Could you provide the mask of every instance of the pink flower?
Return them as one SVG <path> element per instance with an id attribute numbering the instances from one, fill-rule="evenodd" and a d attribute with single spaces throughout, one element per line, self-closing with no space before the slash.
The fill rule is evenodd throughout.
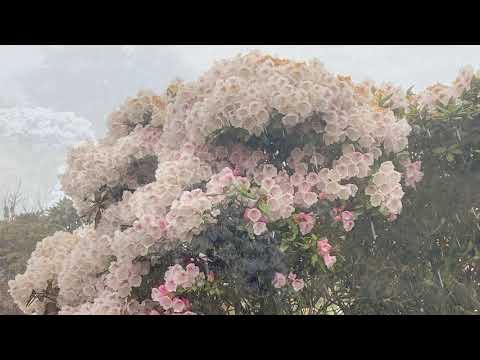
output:
<path id="1" fill-rule="evenodd" d="M 211 271 L 210 271 L 207 276 L 207 280 L 210 282 L 213 282 L 215 278 L 215 276 L 213 272 Z"/>
<path id="2" fill-rule="evenodd" d="M 159 299 L 164 296 L 165 296 L 165 294 L 161 294 L 158 288 L 153 288 L 151 293 L 151 297 L 153 301 L 155 301 L 159 302 Z"/>
<path id="3" fill-rule="evenodd" d="M 263 176 L 266 178 L 272 178 L 277 176 L 277 170 L 275 166 L 270 164 L 268 164 L 263 167 Z"/>
<path id="4" fill-rule="evenodd" d="M 317 194 L 313 192 L 307 192 L 303 194 L 303 200 L 308 207 L 310 207 L 315 204 L 318 200 Z"/>
<path id="5" fill-rule="evenodd" d="M 302 235 L 306 235 L 311 232 L 314 226 L 314 223 L 312 222 L 302 222 L 300 223 L 299 224 L 299 228 Z"/>
<path id="6" fill-rule="evenodd" d="M 165 285 L 165 289 L 169 292 L 175 292 L 177 289 L 177 285 L 175 281 L 171 280 L 167 281 L 166 281 Z"/>
<path id="7" fill-rule="evenodd" d="M 164 310 L 168 310 L 173 307 L 172 301 L 169 296 L 164 296 L 160 298 L 159 297 L 158 301 Z"/>
<path id="8" fill-rule="evenodd" d="M 338 216 L 335 216 L 334 220 L 337 222 L 339 222 L 343 219 L 342 218 L 340 215 L 336 215 Z"/>
<path id="9" fill-rule="evenodd" d="M 323 256 L 323 258 L 324 262 L 327 267 L 327 268 L 331 268 L 335 263 L 336 262 L 336 258 L 335 256 L 331 256 L 328 254 L 327 254 Z"/>
<path id="10" fill-rule="evenodd" d="M 250 220 L 248 216 L 249 212 L 249 211 L 248 207 L 247 210 L 246 208 L 243 215 L 243 219 L 245 223 L 248 223 Z"/>
<path id="11" fill-rule="evenodd" d="M 262 216 L 262 213 L 256 208 L 251 208 L 253 209 L 248 209 L 248 211 L 247 216 L 249 220 L 255 223 L 259 221 Z"/>
<path id="12" fill-rule="evenodd" d="M 283 274 L 276 272 L 273 280 L 272 283 L 275 288 L 281 288 L 285 286 L 287 281 L 285 276 Z"/>
<path id="13" fill-rule="evenodd" d="M 151 224 L 153 228 L 154 227 L 159 229 L 158 230 L 161 232 L 163 232 L 167 229 L 168 225 L 168 222 L 164 219 L 157 219 Z"/>
<path id="14" fill-rule="evenodd" d="M 275 198 L 271 198 L 267 200 L 267 205 L 271 211 L 275 211 L 279 210 L 280 206 L 280 202 L 276 199 Z"/>
<path id="15" fill-rule="evenodd" d="M 261 183 L 261 187 L 268 192 L 270 191 L 275 184 L 274 180 L 271 178 L 264 178 Z"/>
<path id="16" fill-rule="evenodd" d="M 322 256 L 329 255 L 330 251 L 331 251 L 332 247 L 329 243 L 329 241 L 327 238 L 323 238 L 323 239 L 317 241 L 317 250 L 319 255 Z"/>
<path id="17" fill-rule="evenodd" d="M 343 224 L 344 229 L 347 233 L 348 232 L 352 230 L 354 226 L 354 222 L 352 221 L 344 221 Z"/>
<path id="18" fill-rule="evenodd" d="M 421 170 L 421 161 L 417 161 L 413 163 L 406 163 L 405 166 L 406 172 L 405 170 L 406 185 L 414 188 L 416 187 L 416 183 L 420 182 L 423 178 L 424 174 Z"/>
<path id="19" fill-rule="evenodd" d="M 353 219 L 353 213 L 349 211 L 343 211 L 341 217 L 342 215 L 342 221 L 352 221 Z"/>
<path id="20" fill-rule="evenodd" d="M 174 298 L 172 302 L 171 303 L 171 307 L 172 307 L 174 312 L 176 313 L 180 313 L 184 311 L 186 307 L 184 301 L 178 298 Z"/>
<path id="21" fill-rule="evenodd" d="M 327 196 L 325 192 L 320 192 L 318 195 L 318 199 L 320 200 L 324 200 L 326 197 Z"/>
<path id="22" fill-rule="evenodd" d="M 290 178 L 290 183 L 295 186 L 299 186 L 304 180 L 304 176 L 298 173 L 294 173 Z"/>
<path id="23" fill-rule="evenodd" d="M 161 297 L 166 296 L 170 293 L 166 288 L 165 285 L 161 285 L 157 288 L 153 288 L 151 297 L 152 299 L 153 300 L 158 302 Z"/>
<path id="24" fill-rule="evenodd" d="M 258 236 L 266 232 L 267 231 L 267 227 L 265 222 L 255 222 L 253 225 L 254 234 Z"/>
<path id="25" fill-rule="evenodd" d="M 183 270 L 182 270 L 175 273 L 174 281 L 175 281 L 177 285 L 182 285 L 188 282 L 189 280 L 189 276 L 187 272 Z"/>
<path id="26" fill-rule="evenodd" d="M 307 214 L 302 212 L 294 216 L 294 221 L 299 224 L 300 232 L 304 235 L 310 233 L 314 226 L 315 222 L 315 218 L 311 214 Z"/>
<path id="27" fill-rule="evenodd" d="M 304 281 L 301 279 L 296 279 L 292 281 L 292 284 L 291 284 L 295 292 L 297 292 L 303 289 L 305 284 L 304 285 Z"/>
<path id="28" fill-rule="evenodd" d="M 391 222 L 395 221 L 398 217 L 396 214 L 390 214 L 387 218 L 388 221 Z"/>
<path id="29" fill-rule="evenodd" d="M 317 174 L 312 172 L 308 173 L 308 174 L 306 178 L 306 181 L 312 186 L 316 185 L 319 181 L 319 178 Z"/>
<path id="30" fill-rule="evenodd" d="M 143 229 L 143 224 L 142 226 L 141 222 L 137 221 L 133 224 L 133 229 L 137 232 L 141 232 Z"/>
<path id="31" fill-rule="evenodd" d="M 155 310 L 151 310 L 149 313 L 149 315 L 160 315 L 160 313 L 159 312 Z"/>
<path id="32" fill-rule="evenodd" d="M 290 272 L 288 276 L 288 278 L 290 281 L 294 281 L 297 277 L 297 275 L 292 272 Z"/>
<path id="33" fill-rule="evenodd" d="M 298 187 L 298 191 L 301 193 L 305 193 L 310 191 L 311 187 L 311 185 L 307 182 L 302 182 Z"/>
<path id="34" fill-rule="evenodd" d="M 194 263 L 190 263 L 186 266 L 186 270 L 189 275 L 194 278 L 197 277 L 200 271 L 198 265 L 197 267 Z"/>

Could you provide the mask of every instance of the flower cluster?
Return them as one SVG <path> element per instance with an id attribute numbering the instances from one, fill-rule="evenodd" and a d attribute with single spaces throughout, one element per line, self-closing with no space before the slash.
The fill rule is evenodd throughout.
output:
<path id="1" fill-rule="evenodd" d="M 194 314 L 190 311 L 191 306 L 187 298 L 176 297 L 175 293 L 181 289 L 188 289 L 194 286 L 201 287 L 205 280 L 205 276 L 194 263 L 190 263 L 184 268 L 178 264 L 169 267 L 164 277 L 165 283 L 156 288 L 152 289 L 151 297 L 153 301 L 159 303 L 165 314 Z"/>
<path id="2" fill-rule="evenodd" d="M 300 231 L 302 235 L 306 235 L 310 233 L 312 230 L 315 224 L 315 217 L 311 214 L 307 214 L 302 212 L 294 216 L 295 221 L 298 223 Z"/>
<path id="3" fill-rule="evenodd" d="M 27 269 L 25 273 L 17 275 L 14 280 L 9 281 L 10 294 L 14 299 L 18 299 L 16 303 L 23 312 L 28 313 L 43 313 L 45 305 L 37 301 L 33 303 L 31 307 L 26 308 L 26 302 L 33 290 L 40 292 L 46 289 L 49 281 L 53 280 L 54 287 L 58 286 L 57 278 L 64 268 L 65 260 L 72 251 L 79 240 L 78 236 L 63 232 L 58 232 L 51 236 L 46 238 L 37 244 L 27 264 Z"/>
<path id="4" fill-rule="evenodd" d="M 334 265 L 336 261 L 336 257 L 330 255 L 331 249 L 332 251 L 332 247 L 329 243 L 329 241 L 327 238 L 323 238 L 317 241 L 317 249 L 318 255 L 322 257 L 326 266 L 330 268 Z"/>
<path id="5" fill-rule="evenodd" d="M 343 208 L 333 208 L 331 211 L 331 215 L 334 219 L 337 222 L 341 222 L 345 231 L 348 232 L 352 230 L 355 224 L 354 221 L 355 217 L 354 213 L 350 212 L 351 211 L 346 211 L 345 212 Z"/>
<path id="6" fill-rule="evenodd" d="M 294 291 L 297 292 L 301 291 L 305 286 L 304 280 L 302 279 L 297 278 L 297 275 L 291 272 L 290 273 L 287 278 L 284 274 L 276 272 L 272 284 L 274 287 L 278 289 L 282 288 L 287 285 L 287 282 L 291 285 Z"/>
<path id="7" fill-rule="evenodd" d="M 421 170 L 421 161 L 418 161 L 412 162 L 409 160 L 406 161 L 401 164 L 404 166 L 405 170 L 404 177 L 405 175 L 405 184 L 408 186 L 415 188 L 417 183 L 421 182 L 423 178 L 424 173 Z"/>
<path id="8" fill-rule="evenodd" d="M 373 175 L 372 183 L 365 190 L 365 194 L 370 196 L 370 202 L 373 207 L 377 207 L 380 206 L 381 211 L 387 214 L 400 214 L 402 207 L 401 199 L 403 198 L 404 194 L 400 181 L 402 174 L 394 170 L 393 162 L 389 161 L 381 164 L 379 171 Z"/>

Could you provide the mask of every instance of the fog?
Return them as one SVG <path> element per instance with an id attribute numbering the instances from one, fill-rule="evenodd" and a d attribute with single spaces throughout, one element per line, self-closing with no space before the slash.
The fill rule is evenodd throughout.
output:
<path id="1" fill-rule="evenodd" d="M 21 179 L 25 199 L 24 208 L 33 208 L 39 203 L 46 204 L 55 200 L 61 195 L 57 177 L 62 168 L 68 148 L 79 141 L 102 137 L 106 130 L 106 116 L 128 96 L 135 95 L 140 89 L 150 89 L 161 92 L 175 78 L 193 80 L 212 65 L 215 60 L 233 56 L 241 52 L 257 49 L 284 57 L 299 59 L 319 58 L 331 72 L 351 75 L 357 81 L 369 79 L 379 82 L 390 81 L 406 88 L 413 85 L 419 90 L 435 82 L 450 82 L 462 66 L 470 64 L 477 68 L 477 61 L 480 57 L 480 46 L 342 46 L 338 45 L 282 46 L 278 45 L 250 46 L 225 45 L 221 46 L 200 45 L 180 46 L 4 46 L 0 47 L 0 174 L 0 201 L 3 194 L 16 186 Z"/>

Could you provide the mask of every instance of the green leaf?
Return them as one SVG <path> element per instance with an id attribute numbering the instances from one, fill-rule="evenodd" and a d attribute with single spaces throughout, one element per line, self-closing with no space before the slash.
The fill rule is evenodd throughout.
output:
<path id="1" fill-rule="evenodd" d="M 454 155 L 452 153 L 448 153 L 446 157 L 447 161 L 449 162 L 453 162 L 454 160 Z"/>
<path id="2" fill-rule="evenodd" d="M 289 244 L 285 243 L 284 243 L 280 245 L 280 250 L 283 254 L 284 253 L 289 249 Z"/>
<path id="3" fill-rule="evenodd" d="M 433 151 L 433 153 L 439 155 L 437 154 L 441 154 L 445 153 L 446 149 L 447 151 L 446 147 L 437 147 L 439 148 L 435 148 Z"/>

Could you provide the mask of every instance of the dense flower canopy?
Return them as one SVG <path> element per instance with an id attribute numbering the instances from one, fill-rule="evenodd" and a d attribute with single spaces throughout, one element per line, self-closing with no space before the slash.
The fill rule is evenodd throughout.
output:
<path id="1" fill-rule="evenodd" d="M 62 186 L 88 224 L 73 233 L 58 233 L 39 243 L 28 264 L 27 270 L 9 283 L 11 294 L 22 311 L 44 313 L 49 300 L 54 302 L 59 314 L 91 314 L 300 313 L 306 308 L 319 309 L 322 296 L 314 295 L 324 278 L 335 273 L 336 267 L 346 261 L 341 252 L 347 236 L 367 212 L 376 211 L 389 221 L 395 221 L 402 214 L 407 188 L 420 188 L 423 175 L 421 164 L 408 150 L 412 127 L 407 120 L 406 111 L 412 106 L 433 111 L 432 105 L 439 101 L 445 104 L 469 89 L 474 76 L 472 68 L 465 68 L 451 86 L 436 85 L 417 95 L 389 84 L 353 83 L 350 78 L 330 74 L 319 61 L 296 62 L 254 52 L 219 62 L 193 83 L 173 83 L 162 96 L 146 91 L 128 100 L 109 117 L 109 134 L 98 143 L 86 143 L 72 149 L 68 157 L 68 168 L 62 179 Z M 58 293 L 51 299 L 26 305 L 31 293 L 46 291 L 50 281 Z M 317 300 L 306 303 L 305 293 Z"/>

